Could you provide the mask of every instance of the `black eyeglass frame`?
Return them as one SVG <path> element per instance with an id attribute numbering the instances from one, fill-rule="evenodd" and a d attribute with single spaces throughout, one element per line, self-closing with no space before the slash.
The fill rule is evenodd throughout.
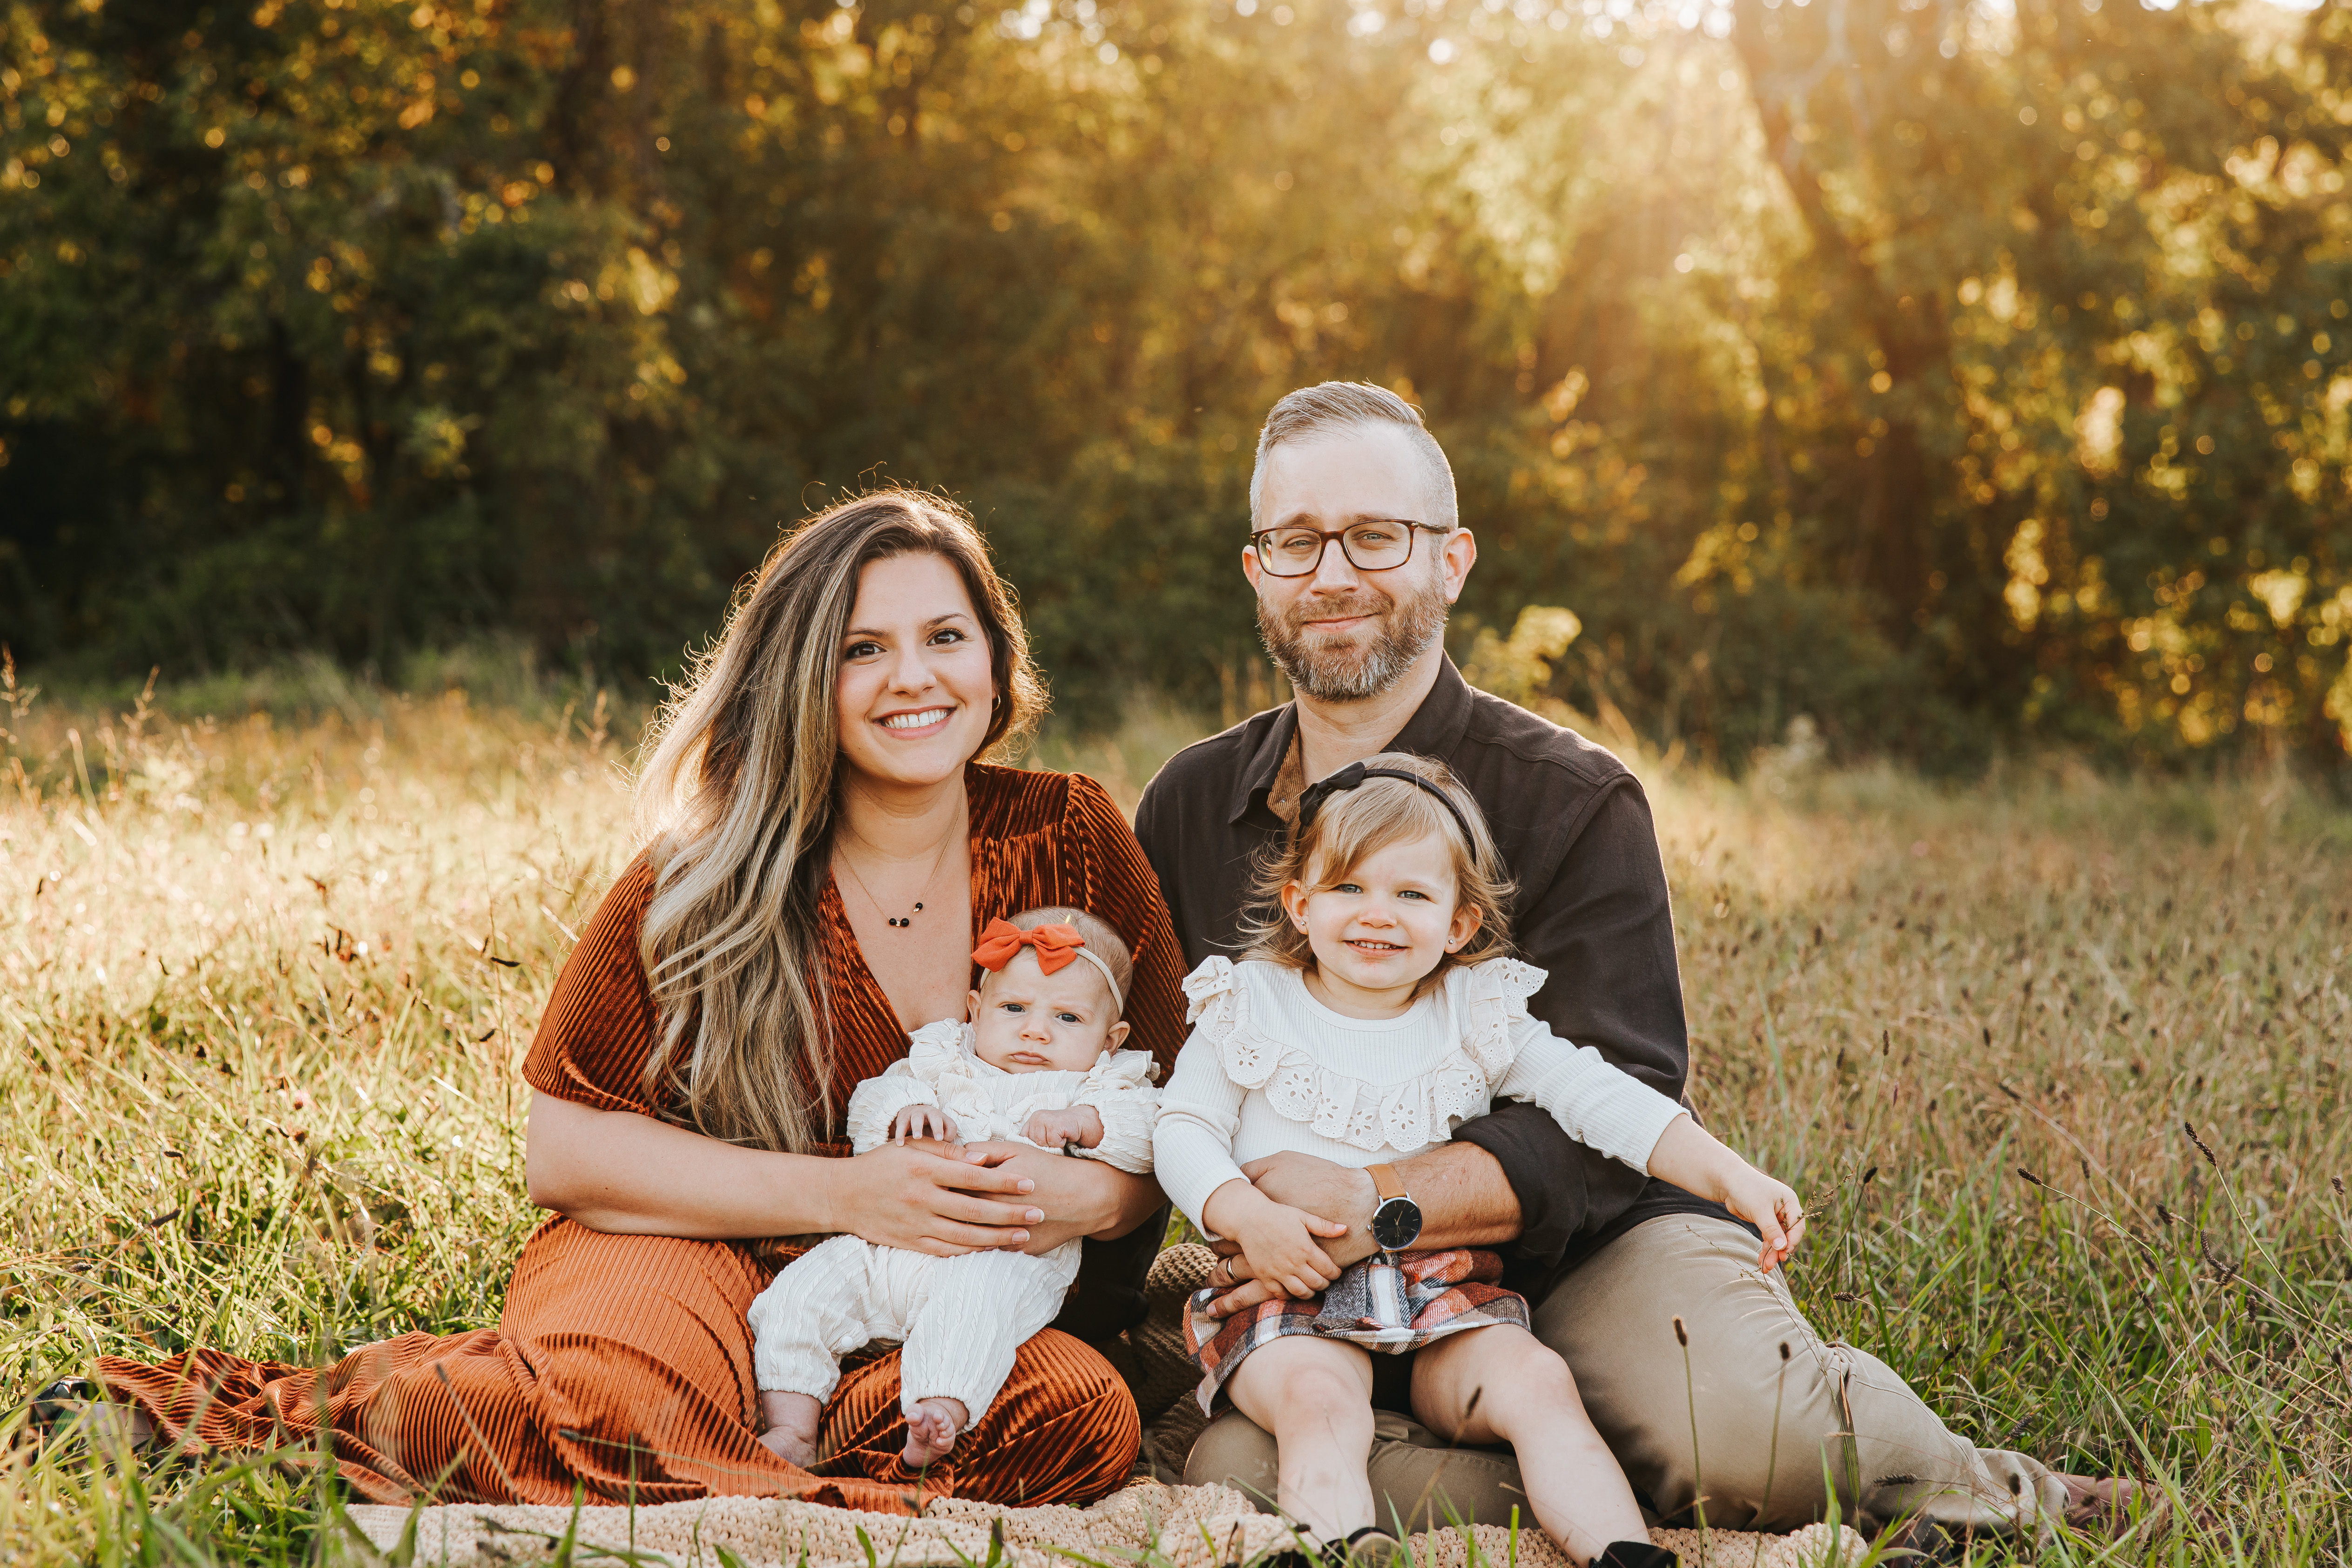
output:
<path id="1" fill-rule="evenodd" d="M 1305 524 L 1286 524 L 1254 531 L 1249 542 L 1264 571 L 1276 577 L 1293 578 L 1311 575 L 1318 571 L 1331 543 L 1336 541 L 1350 567 L 1358 572 L 1386 572 L 1409 564 L 1412 557 L 1411 534 L 1404 558 L 1387 566 L 1365 566 L 1355 560 L 1345 535 L 1357 527 L 1381 522 L 1444 535 L 1454 531 L 1452 527 L 1398 518 L 1362 518 L 1340 530 L 1307 530 Z M 1278 571 L 1270 560 L 1267 540 L 1273 533 L 1295 531 L 1316 532 L 1322 542 L 1313 563 L 1297 574 Z"/>

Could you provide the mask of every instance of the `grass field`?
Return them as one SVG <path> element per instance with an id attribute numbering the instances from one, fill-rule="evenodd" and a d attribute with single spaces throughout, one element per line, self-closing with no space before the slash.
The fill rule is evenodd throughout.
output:
<path id="1" fill-rule="evenodd" d="M 2076 1468 L 2150 1474 L 2174 1485 L 2207 1522 L 2106 1556 L 2061 1544 L 2051 1561 L 2322 1563 L 2352 1556 L 2352 1213 L 2342 1181 L 2352 1174 L 2352 818 L 2283 777 L 2216 784 L 2107 782 L 2059 768 L 2024 768 L 1961 792 L 1882 773 L 1818 772 L 1785 757 L 1738 785 L 1643 760 L 1677 900 L 1700 1104 L 1721 1132 L 1800 1187 L 1820 1217 L 1792 1280 L 1815 1322 L 1887 1358 L 1961 1431 Z M 21 1442 L 23 1394 L 104 1352 L 154 1356 L 198 1343 L 298 1361 L 396 1331 L 494 1323 L 509 1260 L 535 1216 L 523 1193 L 517 1063 L 572 939 L 626 854 L 625 750 L 608 709 L 543 688 L 520 706 L 391 696 L 331 682 L 293 695 L 188 691 L 147 714 L 12 702 L 0 751 L 0 1426 L 12 1439 L 0 1500 L 0 1563 L 310 1560 L 321 1550 L 319 1484 L 299 1469 L 205 1461 L 97 1471 Z M 1187 727 L 1163 714 L 1108 742 L 1043 742 L 1042 760 L 1092 771 L 1129 799 Z"/>

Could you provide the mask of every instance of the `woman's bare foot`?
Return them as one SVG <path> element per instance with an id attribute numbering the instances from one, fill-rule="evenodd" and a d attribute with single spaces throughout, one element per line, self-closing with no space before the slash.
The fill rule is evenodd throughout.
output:
<path id="1" fill-rule="evenodd" d="M 908 1468 L 921 1469 L 947 1456 L 968 1418 L 967 1407 L 960 1401 L 947 1397 L 930 1397 L 919 1400 L 908 1414 L 908 1440 L 901 1458 Z"/>
<path id="2" fill-rule="evenodd" d="M 31 1412 L 35 1426 L 52 1438 L 77 1436 L 100 1453 L 110 1455 L 143 1450 L 155 1437 L 154 1422 L 144 1409 L 134 1405 L 110 1403 L 98 1384 L 89 1379 L 71 1378 L 56 1381 L 39 1390 L 32 1398 Z"/>
<path id="3" fill-rule="evenodd" d="M 134 1405 L 102 1404 L 93 1405 L 84 1418 L 90 1426 L 94 1440 L 102 1447 L 118 1447 L 135 1451 L 146 1448 L 153 1441 L 155 1431 L 153 1421 L 145 1410 Z"/>
<path id="4" fill-rule="evenodd" d="M 822 1411 L 821 1402 L 808 1394 L 779 1391 L 761 1391 L 761 1403 L 769 1428 L 759 1437 L 762 1445 L 790 1463 L 805 1468 L 815 1460 Z"/>

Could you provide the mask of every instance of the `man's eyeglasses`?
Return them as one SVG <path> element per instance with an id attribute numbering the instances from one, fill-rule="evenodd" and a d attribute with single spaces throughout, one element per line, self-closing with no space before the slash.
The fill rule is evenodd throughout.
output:
<path id="1" fill-rule="evenodd" d="M 1355 522 L 1344 530 L 1326 531 L 1301 525 L 1287 525 L 1255 531 L 1250 538 L 1264 571 L 1279 577 L 1307 576 L 1318 571 L 1330 541 L 1338 541 L 1346 560 L 1359 571 L 1384 571 L 1402 565 L 1411 558 L 1415 531 L 1425 531 L 1443 535 L 1452 531 L 1448 527 L 1405 520 L 1376 520 Z"/>

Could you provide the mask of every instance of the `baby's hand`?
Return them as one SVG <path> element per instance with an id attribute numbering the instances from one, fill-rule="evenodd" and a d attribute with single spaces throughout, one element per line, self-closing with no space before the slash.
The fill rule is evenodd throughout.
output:
<path id="1" fill-rule="evenodd" d="M 891 1138 L 894 1142 L 903 1144 L 910 1139 L 936 1138 L 942 1142 L 955 1143 L 961 1141 L 954 1122 L 941 1107 L 925 1104 L 913 1104 L 901 1109 L 892 1121 Z"/>
<path id="2" fill-rule="evenodd" d="M 1748 1165 L 1727 1181 L 1722 1201 L 1734 1214 L 1756 1226 L 1762 1234 L 1763 1243 L 1759 1260 L 1759 1270 L 1767 1272 L 1791 1255 L 1803 1237 L 1805 1220 L 1798 1195 L 1790 1186 Z"/>
<path id="3" fill-rule="evenodd" d="M 1106 1132 L 1098 1112 L 1091 1107 L 1076 1106 L 1060 1110 L 1040 1110 L 1032 1116 L 1023 1135 L 1044 1149 L 1054 1150 L 1071 1144 L 1088 1149 L 1098 1147 Z"/>
<path id="4" fill-rule="evenodd" d="M 1251 1278 L 1277 1287 L 1293 1299 L 1311 1298 L 1336 1280 L 1342 1270 L 1315 1241 L 1318 1235 L 1332 1239 L 1347 1235 L 1348 1226 L 1271 1200 L 1250 1206 L 1231 1237 L 1242 1247 Z"/>

